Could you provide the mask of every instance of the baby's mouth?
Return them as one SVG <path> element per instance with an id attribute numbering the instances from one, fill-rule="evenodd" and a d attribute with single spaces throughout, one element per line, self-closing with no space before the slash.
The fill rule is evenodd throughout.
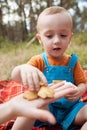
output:
<path id="1" fill-rule="evenodd" d="M 59 48 L 53 48 L 54 51 L 58 51 L 62 49 L 58 47 Z"/>

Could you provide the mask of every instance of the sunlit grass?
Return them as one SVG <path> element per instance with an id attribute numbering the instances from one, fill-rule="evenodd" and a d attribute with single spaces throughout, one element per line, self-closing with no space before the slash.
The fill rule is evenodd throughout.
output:
<path id="1" fill-rule="evenodd" d="M 32 44 L 27 47 L 26 48 L 27 42 L 20 43 L 12 42 L 11 42 L 7 40 L 3 40 L 1 41 L 0 42 L 0 79 L 10 79 L 11 75 L 11 73 L 14 67 L 20 64 L 27 63 L 28 60 L 33 56 L 37 54 L 39 54 L 44 51 L 42 46 L 38 43 L 37 45 L 37 42 L 32 43 Z M 83 68 L 87 68 L 87 42 L 86 44 L 87 38 L 85 33 L 85 36 L 82 32 L 82 34 L 78 34 L 77 37 L 73 38 L 73 39 L 70 46 L 67 51 L 68 54 L 76 53 L 79 57 L 79 60 Z M 85 37 L 83 38 L 80 37 Z M 85 40 L 82 40 L 83 39 Z"/>

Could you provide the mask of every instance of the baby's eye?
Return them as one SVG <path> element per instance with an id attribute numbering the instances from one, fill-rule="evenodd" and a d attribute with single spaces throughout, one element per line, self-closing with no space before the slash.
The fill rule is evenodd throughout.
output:
<path id="1" fill-rule="evenodd" d="M 67 37 L 67 35 L 63 34 L 59 35 L 62 37 Z"/>
<path id="2" fill-rule="evenodd" d="M 52 35 L 46 35 L 47 38 L 52 38 L 54 36 Z"/>

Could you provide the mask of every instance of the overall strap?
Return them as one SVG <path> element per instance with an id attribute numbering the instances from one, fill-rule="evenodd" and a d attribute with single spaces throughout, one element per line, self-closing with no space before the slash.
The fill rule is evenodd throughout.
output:
<path id="1" fill-rule="evenodd" d="M 50 64 L 48 60 L 45 52 L 40 54 L 42 57 L 44 61 L 45 65 L 46 66 L 50 66 Z"/>
<path id="2" fill-rule="evenodd" d="M 72 54 L 68 65 L 69 68 L 74 68 L 76 63 L 78 60 L 78 56 L 76 54 Z"/>

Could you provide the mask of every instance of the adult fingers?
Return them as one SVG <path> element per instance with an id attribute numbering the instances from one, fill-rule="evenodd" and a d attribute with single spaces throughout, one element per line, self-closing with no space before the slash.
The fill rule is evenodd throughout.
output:
<path id="1" fill-rule="evenodd" d="M 56 123 L 56 119 L 54 117 L 50 112 L 46 110 L 37 109 L 33 111 L 34 118 L 38 119 L 42 121 L 47 121 L 51 123 L 51 124 L 55 124 Z"/>
<path id="2" fill-rule="evenodd" d="M 65 86 L 66 81 L 63 81 L 55 84 L 51 83 L 53 84 L 49 84 L 49 88 L 50 87 L 54 89 L 62 87 L 64 84 Z"/>

